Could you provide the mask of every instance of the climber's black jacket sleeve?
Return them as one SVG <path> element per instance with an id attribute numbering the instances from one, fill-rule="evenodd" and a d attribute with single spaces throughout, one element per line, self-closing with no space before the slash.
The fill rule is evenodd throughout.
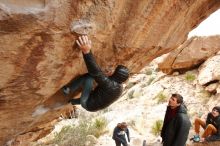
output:
<path id="1" fill-rule="evenodd" d="M 83 57 L 89 73 L 91 77 L 93 77 L 96 82 L 97 82 L 97 86 L 91 93 L 89 98 L 87 102 L 87 110 L 90 111 L 96 111 L 104 108 L 108 106 L 118 99 L 122 93 L 122 85 L 113 80 L 109 77 L 104 74 L 101 69 L 96 62 L 94 57 L 92 53 L 91 52 L 87 54 L 83 54 Z"/>

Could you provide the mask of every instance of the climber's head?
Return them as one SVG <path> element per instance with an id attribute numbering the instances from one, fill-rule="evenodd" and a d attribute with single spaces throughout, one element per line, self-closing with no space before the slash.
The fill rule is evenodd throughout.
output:
<path id="1" fill-rule="evenodd" d="M 116 81 L 116 82 L 121 83 L 125 82 L 128 78 L 129 76 L 129 72 L 128 68 L 122 65 L 118 65 L 115 70 L 111 77 Z"/>

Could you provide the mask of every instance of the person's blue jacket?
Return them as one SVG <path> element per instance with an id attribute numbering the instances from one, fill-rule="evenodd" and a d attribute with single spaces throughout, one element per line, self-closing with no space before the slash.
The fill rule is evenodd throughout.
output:
<path id="1" fill-rule="evenodd" d="M 125 130 L 122 129 L 118 126 L 116 126 L 113 133 L 113 137 L 112 137 L 115 141 L 119 141 L 120 142 L 124 145 L 127 145 L 127 143 L 125 135 L 126 133 L 128 141 L 129 143 L 130 141 L 129 131 L 127 127 Z"/>

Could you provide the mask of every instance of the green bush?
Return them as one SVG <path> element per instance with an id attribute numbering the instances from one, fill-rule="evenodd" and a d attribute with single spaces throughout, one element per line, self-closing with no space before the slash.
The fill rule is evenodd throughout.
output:
<path id="1" fill-rule="evenodd" d="M 99 137 L 107 131 L 105 130 L 107 126 L 107 124 L 108 124 L 106 119 L 104 118 L 99 118 L 95 119 L 95 121 L 92 125 L 91 131 L 92 129 L 91 133 L 97 138 Z"/>
<path id="2" fill-rule="evenodd" d="M 155 122 L 152 127 L 151 130 L 152 133 L 156 136 L 160 135 L 161 130 L 162 128 L 163 120 L 159 120 L 155 121 Z"/>
<path id="3" fill-rule="evenodd" d="M 66 146 L 76 145 L 80 146 L 84 146 L 86 137 L 88 134 L 88 127 L 89 127 L 88 123 L 84 122 L 82 123 L 81 123 L 77 126 L 67 126 L 63 127 L 61 131 L 55 135 L 55 137 L 52 143 L 59 145 Z"/>
<path id="4" fill-rule="evenodd" d="M 160 92 L 156 95 L 154 99 L 158 99 L 157 100 L 158 105 L 159 103 L 163 103 L 167 101 L 167 96 L 163 94 L 163 91 Z"/>
<path id="5" fill-rule="evenodd" d="M 81 120 L 79 124 L 80 125 L 67 126 L 63 127 L 61 131 L 58 133 L 56 133 L 54 140 L 51 142 L 58 145 L 67 146 L 84 146 L 86 141 L 86 136 L 89 135 L 93 135 L 98 138 L 100 136 L 106 132 L 107 120 L 104 118 L 97 118 L 94 120 L 89 119 L 87 120 Z M 93 146 L 91 143 L 90 146 Z"/>
<path id="6" fill-rule="evenodd" d="M 194 81 L 196 78 L 194 74 L 186 73 L 185 78 L 187 81 Z"/>

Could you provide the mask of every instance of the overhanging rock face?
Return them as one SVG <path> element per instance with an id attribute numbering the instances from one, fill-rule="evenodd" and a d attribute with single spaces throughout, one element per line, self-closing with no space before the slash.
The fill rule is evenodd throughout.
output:
<path id="1" fill-rule="evenodd" d="M 186 0 L 172 1 L 156 0 L 136 1 L 130 0 L 122 1 L 114 0 L 110 1 L 94 0 L 84 0 L 80 1 L 72 0 L 35 0 L 31 1 L 25 0 L 0 0 L 0 78 L 0 146 L 16 136 L 23 135 L 39 123 L 45 123 L 50 121 L 49 112 L 56 113 L 68 99 L 64 98 L 58 91 L 62 86 L 70 81 L 73 77 L 86 72 L 81 53 L 76 47 L 74 43 L 77 36 L 75 33 L 70 33 L 70 27 L 73 23 L 73 29 L 77 32 L 81 33 L 88 32 L 90 37 L 93 42 L 93 52 L 103 70 L 113 69 L 118 63 L 127 65 L 131 70 L 131 72 L 137 72 L 150 61 L 156 57 L 168 52 L 178 46 L 185 41 L 189 32 L 212 13 L 220 7 L 220 0 Z M 76 24 L 82 28 L 74 27 Z M 47 120 L 43 117 L 47 114 Z"/>

